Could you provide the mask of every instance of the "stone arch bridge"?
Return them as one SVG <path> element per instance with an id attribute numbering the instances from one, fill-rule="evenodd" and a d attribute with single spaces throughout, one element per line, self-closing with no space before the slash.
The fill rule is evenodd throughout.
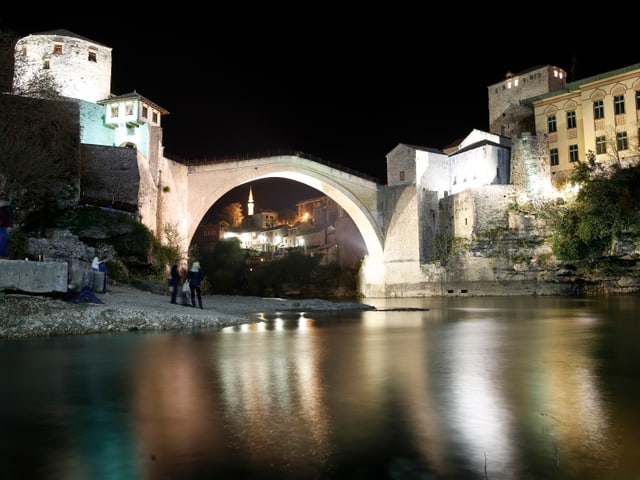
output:
<path id="1" fill-rule="evenodd" d="M 351 218 L 362 235 L 367 251 L 360 274 L 360 290 L 365 297 L 387 296 L 385 271 L 385 236 L 389 234 L 385 226 L 384 209 L 385 186 L 343 167 L 308 159 L 298 155 L 278 155 L 259 158 L 204 162 L 188 165 L 171 161 L 165 164 L 156 183 L 159 201 L 155 204 L 162 206 L 155 211 L 157 225 L 173 224 L 177 226 L 178 233 L 188 246 L 208 210 L 225 194 L 238 186 L 261 179 L 280 178 L 292 180 L 309 186 L 328 196 L 343 208 Z M 163 213 L 158 217 L 160 209 Z"/>

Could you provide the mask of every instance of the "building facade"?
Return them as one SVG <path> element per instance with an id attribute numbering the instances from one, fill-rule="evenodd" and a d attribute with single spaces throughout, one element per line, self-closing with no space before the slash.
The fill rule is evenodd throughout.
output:
<path id="1" fill-rule="evenodd" d="M 569 83 L 563 88 L 541 95 L 526 99 L 525 102 L 533 107 L 535 120 L 535 130 L 538 135 L 545 137 L 548 143 L 549 162 L 552 176 L 556 181 L 566 178 L 578 161 L 584 161 L 590 152 L 594 152 L 597 163 L 619 162 L 622 166 L 638 158 L 638 143 L 640 123 L 640 63 L 630 66 Z"/>

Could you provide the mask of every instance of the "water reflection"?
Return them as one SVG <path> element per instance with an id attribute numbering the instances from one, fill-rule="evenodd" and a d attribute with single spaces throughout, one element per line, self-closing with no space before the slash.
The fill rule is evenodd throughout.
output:
<path id="1" fill-rule="evenodd" d="M 13 368 L 0 370 L 0 461 L 0 478 L 84 479 L 88 478 L 149 479 L 208 478 L 375 478 L 502 479 L 527 478 L 640 479 L 640 415 L 636 413 L 640 381 L 639 326 L 629 317 L 640 305 L 640 300 L 526 298 L 413 299 L 415 306 L 429 306 L 426 311 L 370 311 L 324 315 L 306 314 L 265 318 L 260 322 L 215 331 L 151 334 L 142 333 L 0 342 L 0 361 Z M 407 299 L 381 299 L 379 308 L 408 307 Z"/>

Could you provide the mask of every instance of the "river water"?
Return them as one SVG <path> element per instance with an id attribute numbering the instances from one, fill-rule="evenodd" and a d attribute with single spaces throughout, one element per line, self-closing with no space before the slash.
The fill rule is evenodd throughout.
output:
<path id="1" fill-rule="evenodd" d="M 0 478 L 57 480 L 142 479 L 594 479 L 640 480 L 640 296 L 598 298 L 486 297 L 406 299 L 365 299 L 379 310 L 264 317 L 264 321 L 221 330 L 172 333 L 134 332 L 39 339 L 0 340 Z"/>

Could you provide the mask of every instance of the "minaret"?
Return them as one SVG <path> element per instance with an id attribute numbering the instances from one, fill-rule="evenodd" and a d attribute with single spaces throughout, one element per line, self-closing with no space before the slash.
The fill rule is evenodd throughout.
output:
<path id="1" fill-rule="evenodd" d="M 251 185 L 250 187 L 247 210 L 248 212 L 248 216 L 250 216 L 254 215 L 254 203 Z"/>

